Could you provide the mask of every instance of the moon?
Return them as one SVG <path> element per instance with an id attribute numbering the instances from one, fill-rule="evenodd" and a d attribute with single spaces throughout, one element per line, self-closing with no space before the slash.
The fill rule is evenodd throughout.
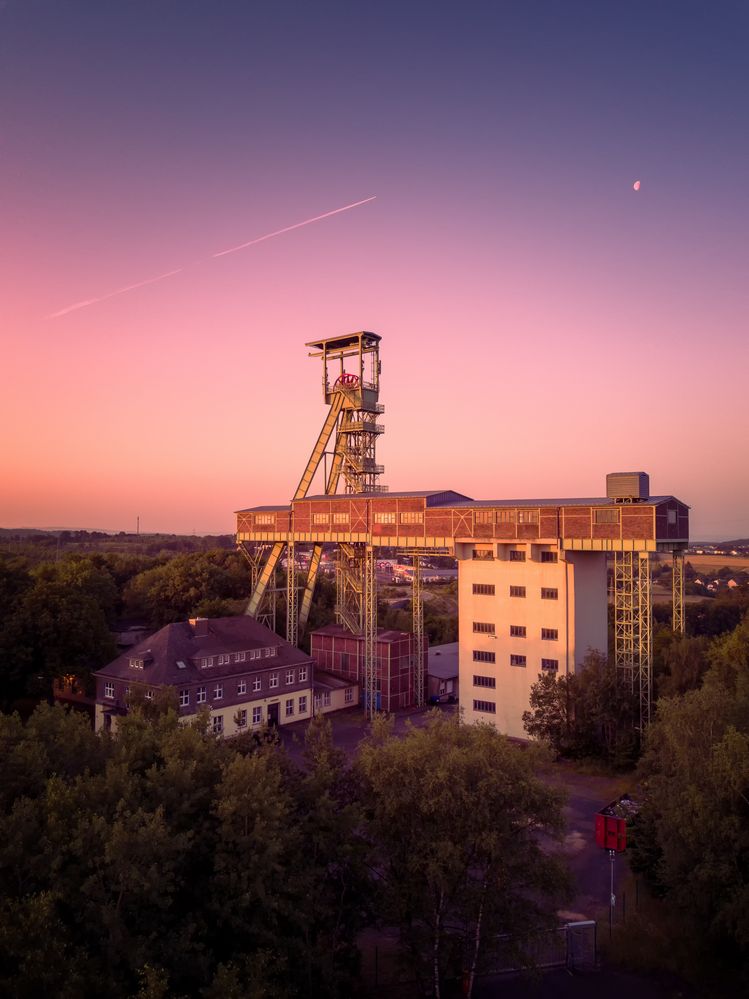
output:
<path id="1" fill-rule="evenodd" d="M 640 180 L 636 180 L 633 185 L 633 190 L 635 191 L 639 191 L 640 189 L 641 184 Z"/>

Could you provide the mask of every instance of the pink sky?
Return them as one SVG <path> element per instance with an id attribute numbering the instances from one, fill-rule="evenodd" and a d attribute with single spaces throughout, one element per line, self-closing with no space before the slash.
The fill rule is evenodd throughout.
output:
<path id="1" fill-rule="evenodd" d="M 133 531 L 139 515 L 142 531 L 231 532 L 235 508 L 289 500 L 324 417 L 317 361 L 306 358 L 305 341 L 366 328 L 382 335 L 384 423 L 380 454 L 390 489 L 451 488 L 480 499 L 602 495 L 609 470 L 646 470 L 655 494 L 673 494 L 691 505 L 693 538 L 749 537 L 749 437 L 746 252 L 745 145 L 727 157 L 700 154 L 693 121 L 674 125 L 668 144 L 646 141 L 626 103 L 603 141 L 602 118 L 591 102 L 561 126 L 548 108 L 548 127 L 533 133 L 525 115 L 468 120 L 449 105 L 436 75 L 432 94 L 401 78 L 407 116 L 378 118 L 373 89 L 354 117 L 327 103 L 313 124 L 288 107 L 272 121 L 249 118 L 242 133 L 196 103 L 208 134 L 159 132 L 160 121 L 122 117 L 116 141 L 106 119 L 68 99 L 66 128 L 46 102 L 64 99 L 22 89 L 0 162 L 4 201 L 0 249 L 0 346 L 2 350 L 0 526 L 70 526 Z M 373 195 L 375 201 L 220 258 L 217 252 Z M 106 299 L 110 292 L 182 268 L 167 279 Z M 75 303 L 105 297 L 84 308 L 45 320 Z M 664 133 L 658 120 L 650 120 L 647 138 Z M 703 136 L 712 150 L 720 135 Z"/>

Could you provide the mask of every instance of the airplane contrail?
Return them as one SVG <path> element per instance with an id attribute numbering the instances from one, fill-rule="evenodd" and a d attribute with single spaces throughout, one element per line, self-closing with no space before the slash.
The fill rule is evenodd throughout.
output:
<path id="1" fill-rule="evenodd" d="M 368 198 L 336 209 L 308 219 L 261 236 L 233 247 L 211 254 L 215 258 L 230 254 L 282 234 L 365 204 L 375 200 L 376 195 Z"/>
<path id="2" fill-rule="evenodd" d="M 274 237 L 360 206 L 375 200 L 377 196 L 372 196 L 367 198 L 263 235 L 233 247 L 212 254 L 210 258 L 215 258 L 230 254 Z M 128 292 L 144 286 L 158 282 L 182 272 L 186 267 L 180 267 L 154 277 L 128 285 L 101 296 L 78 302 L 48 315 L 44 318 L 49 320 L 61 317 L 78 310 Z"/>
<path id="3" fill-rule="evenodd" d="M 129 285 L 98 297 L 76 303 L 45 317 L 47 319 L 52 319 L 60 317 L 77 310 L 88 306 L 111 298 L 141 287 L 158 282 L 181 272 L 184 268 L 180 267 L 157 276 L 135 283 Z"/>

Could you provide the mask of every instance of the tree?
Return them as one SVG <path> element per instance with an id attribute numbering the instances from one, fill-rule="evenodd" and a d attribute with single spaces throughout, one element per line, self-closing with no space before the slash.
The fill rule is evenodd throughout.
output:
<path id="1" fill-rule="evenodd" d="M 558 757 L 571 750 L 574 744 L 572 731 L 573 723 L 571 712 L 572 683 L 570 677 L 566 676 L 557 677 L 555 673 L 547 672 L 539 675 L 537 682 L 532 685 L 529 700 L 530 710 L 523 713 L 523 725 L 529 736 L 547 744 Z"/>
<path id="2" fill-rule="evenodd" d="M 525 944 L 542 925 L 550 925 L 566 883 L 561 863 L 540 848 L 539 836 L 562 834 L 561 798 L 534 778 L 528 757 L 488 726 L 467 726 L 436 712 L 422 729 L 413 728 L 400 740 L 385 723 L 376 724 L 360 752 L 357 768 L 363 782 L 375 867 L 379 876 L 382 916 L 399 926 L 403 953 L 434 995 L 439 997 L 445 978 L 466 970 L 470 996 L 476 973 L 493 954 L 503 934 L 508 934 L 519 959 L 528 959 Z"/>

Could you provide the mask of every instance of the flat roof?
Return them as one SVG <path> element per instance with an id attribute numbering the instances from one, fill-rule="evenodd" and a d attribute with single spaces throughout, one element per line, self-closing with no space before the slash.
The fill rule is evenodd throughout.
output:
<path id="1" fill-rule="evenodd" d="M 459 670 L 459 643 L 455 642 L 438 646 L 430 647 L 428 654 L 427 673 L 440 679 L 450 679 L 458 676 Z"/>
<path id="2" fill-rule="evenodd" d="M 305 346 L 314 348 L 321 351 L 325 348 L 329 350 L 334 350 L 358 345 L 360 339 L 370 343 L 378 343 L 383 338 L 379 335 L 368 331 L 360 331 L 358 332 L 306 343 Z"/>

